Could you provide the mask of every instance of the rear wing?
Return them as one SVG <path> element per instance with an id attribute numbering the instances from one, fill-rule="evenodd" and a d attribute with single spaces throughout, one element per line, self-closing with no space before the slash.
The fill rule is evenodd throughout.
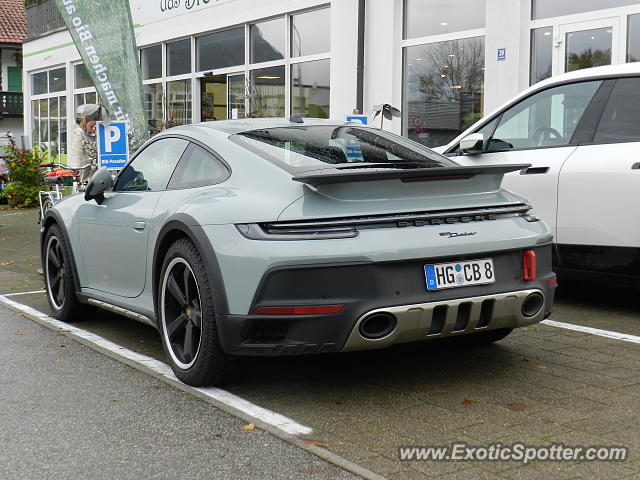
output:
<path id="1" fill-rule="evenodd" d="M 508 165 L 462 166 L 406 169 L 372 170 L 344 171 L 335 168 L 302 172 L 292 177 L 292 180 L 306 184 L 315 185 L 323 185 L 343 183 L 389 180 L 399 179 L 403 182 L 411 182 L 470 179 L 476 175 L 487 174 L 500 175 L 528 168 L 531 164 L 514 164 Z"/>

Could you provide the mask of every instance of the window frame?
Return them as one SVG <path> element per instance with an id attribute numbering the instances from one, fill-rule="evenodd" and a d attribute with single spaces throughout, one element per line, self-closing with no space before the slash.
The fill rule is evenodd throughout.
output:
<path id="1" fill-rule="evenodd" d="M 539 149 L 562 148 L 569 146 L 575 146 L 589 144 L 593 144 L 592 140 L 584 139 L 578 135 L 582 127 L 582 133 L 585 132 L 584 128 L 588 128 L 586 136 L 592 139 L 596 128 L 582 124 L 590 120 L 595 116 L 599 118 L 606 104 L 596 100 L 604 89 L 609 87 L 611 81 L 615 82 L 618 78 L 636 77 L 640 77 L 637 73 L 632 73 L 628 74 L 601 75 L 557 82 L 529 92 L 526 96 L 518 97 L 493 115 L 485 118 L 472 131 L 464 132 L 458 138 L 462 139 L 469 135 L 476 133 L 509 110 L 521 102 L 537 94 L 547 90 L 561 86 L 594 81 L 602 81 L 602 85 L 598 88 L 591 99 L 575 129 L 569 142 L 565 145 L 538 146 L 508 150 L 494 151 L 487 151 L 483 150 L 480 154 L 486 154 L 533 150 Z M 444 155 L 466 156 L 466 153 L 459 151 L 459 141 L 444 151 Z M 492 135 L 499 124 L 499 118 L 496 126 L 493 130 Z"/>

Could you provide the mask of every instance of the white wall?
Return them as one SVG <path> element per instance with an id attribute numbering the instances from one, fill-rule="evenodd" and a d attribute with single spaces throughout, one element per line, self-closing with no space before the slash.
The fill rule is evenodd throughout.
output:
<path id="1" fill-rule="evenodd" d="M 529 86 L 529 64 L 531 0 L 487 0 L 486 5 L 485 67 L 485 86 L 484 111 L 489 112 L 520 92 Z M 497 52 L 499 48 L 506 48 L 506 61 L 497 61 Z"/>

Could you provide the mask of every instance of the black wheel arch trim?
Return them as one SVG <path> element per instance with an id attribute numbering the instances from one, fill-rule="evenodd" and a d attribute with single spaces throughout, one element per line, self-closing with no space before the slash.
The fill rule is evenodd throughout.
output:
<path id="1" fill-rule="evenodd" d="M 227 297 L 222 275 L 216 254 L 204 230 L 192 216 L 184 213 L 179 213 L 171 216 L 162 227 L 157 237 L 154 247 L 152 271 L 152 281 L 154 304 L 156 311 L 156 323 L 159 322 L 157 295 L 162 265 L 158 258 L 162 250 L 167 249 L 171 243 L 165 244 L 165 240 L 173 233 L 177 231 L 186 236 L 192 241 L 204 262 L 211 289 L 214 302 L 215 313 L 224 315 L 229 313 Z"/>
<path id="2" fill-rule="evenodd" d="M 76 296 L 79 296 L 81 288 L 78 272 L 72 245 L 69 239 L 68 232 L 62 219 L 58 212 L 53 209 L 49 209 L 46 213 L 41 222 L 40 235 L 40 251 L 41 263 L 43 270 L 43 275 L 45 268 L 44 260 L 45 256 L 45 243 L 44 241 L 47 233 L 51 226 L 55 224 L 60 230 L 72 264 L 72 273 L 76 290 Z"/>

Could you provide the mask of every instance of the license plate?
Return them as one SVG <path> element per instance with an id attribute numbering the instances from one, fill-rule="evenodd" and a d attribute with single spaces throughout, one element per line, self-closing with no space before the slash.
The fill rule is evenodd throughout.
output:
<path id="1" fill-rule="evenodd" d="M 483 259 L 470 261 L 427 265 L 424 268 L 425 271 L 427 290 L 433 290 L 474 285 L 495 283 L 495 279 L 493 263 L 492 259 Z"/>

